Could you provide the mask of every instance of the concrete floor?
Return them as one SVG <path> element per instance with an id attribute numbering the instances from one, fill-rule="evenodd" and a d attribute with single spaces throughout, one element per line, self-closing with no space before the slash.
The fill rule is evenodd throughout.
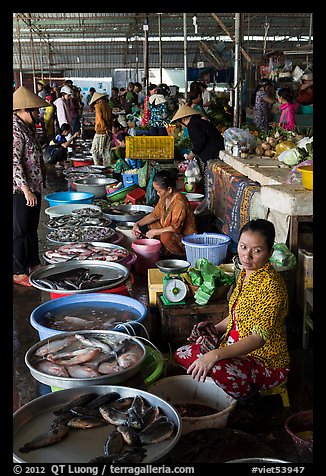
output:
<path id="1" fill-rule="evenodd" d="M 239 404 L 231 414 L 226 428 L 222 430 L 197 431 L 183 436 L 164 464 L 187 464 L 205 462 L 219 463 L 232 459 L 251 457 L 271 457 L 292 462 L 311 462 L 311 458 L 301 454 L 284 428 L 285 419 L 291 414 L 301 411 L 313 409 L 313 366 L 312 337 L 307 350 L 302 349 L 301 329 L 302 311 L 293 307 L 288 326 L 288 335 L 292 366 L 288 381 L 288 390 L 291 408 L 284 408 L 279 396 L 267 398 L 271 409 L 270 416 L 262 423 L 255 422 L 244 407 Z M 48 392 L 49 388 L 37 382 L 31 375 L 24 361 L 25 352 L 39 340 L 38 332 L 29 323 L 30 313 L 38 306 L 50 298 L 48 294 L 35 288 L 26 288 L 13 285 L 13 412 L 40 395 Z M 48 167 L 48 187 L 43 194 L 67 189 L 67 183 L 61 171 Z M 137 277 L 131 295 L 148 306 L 147 277 Z M 49 202 L 43 200 L 39 231 L 40 256 L 48 246 L 45 236 L 46 230 L 44 224 L 49 219 L 44 212 Z M 173 366 L 165 368 L 165 376 L 181 373 Z M 137 386 L 138 381 L 127 382 L 127 386 Z M 225 444 L 228 440 L 229 444 L 227 452 Z M 220 445 L 223 437 L 224 446 Z M 206 451 L 209 445 L 210 451 Z"/>

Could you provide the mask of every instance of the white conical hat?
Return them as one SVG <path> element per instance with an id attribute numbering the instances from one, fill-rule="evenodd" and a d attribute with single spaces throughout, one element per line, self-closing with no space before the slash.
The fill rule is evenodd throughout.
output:
<path id="1" fill-rule="evenodd" d="M 24 86 L 20 86 L 13 94 L 13 110 L 28 109 L 48 107 L 50 105 L 46 101 L 42 99 L 29 89 Z"/>
<path id="2" fill-rule="evenodd" d="M 90 105 L 102 97 L 107 96 L 107 94 L 105 93 L 101 93 L 95 92 L 95 94 L 94 92 L 90 101 L 89 104 Z"/>
<path id="3" fill-rule="evenodd" d="M 197 110 L 187 105 L 182 105 L 178 110 L 170 122 L 171 124 L 182 118 L 187 117 L 193 115 L 201 115 L 201 113 Z"/>

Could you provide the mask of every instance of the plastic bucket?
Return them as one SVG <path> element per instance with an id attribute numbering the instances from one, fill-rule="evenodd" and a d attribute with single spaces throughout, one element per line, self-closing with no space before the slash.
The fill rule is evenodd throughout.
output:
<path id="1" fill-rule="evenodd" d="M 154 239 L 135 239 L 131 246 L 133 250 L 137 256 L 137 260 L 135 264 L 135 269 L 137 274 L 146 274 L 148 269 L 156 267 L 156 263 L 160 258 L 160 254 L 161 244 L 160 240 Z"/>
<path id="2" fill-rule="evenodd" d="M 104 293 L 108 293 L 117 294 L 125 296 L 130 296 L 130 294 L 127 285 L 123 283 L 115 288 L 107 289 L 108 290 L 97 291 L 101 294 Z M 60 293 L 50 292 L 50 296 L 52 300 L 58 298 L 69 296 L 71 296 L 71 294 L 65 293 Z M 133 285 L 134 281 L 134 278 L 132 274 L 129 275 L 130 279 L 130 285 Z M 128 267 L 126 264 L 124 265 Z M 76 294 L 78 294 L 77 291 Z"/>
<path id="3" fill-rule="evenodd" d="M 237 402 L 229 395 L 214 383 L 213 379 L 209 377 L 203 382 L 194 381 L 190 375 L 179 375 L 161 379 L 149 387 L 148 391 L 158 396 L 173 405 L 182 404 L 199 404 L 204 405 L 216 410 L 216 413 L 204 416 L 196 417 L 182 417 L 182 434 L 186 434 L 193 431 L 210 428 L 225 428 L 230 413 L 235 407 Z"/>
<path id="4" fill-rule="evenodd" d="M 75 307 L 89 305 L 90 312 L 97 308 L 95 307 L 105 303 L 109 309 L 110 304 L 125 306 L 135 312 L 136 312 L 139 317 L 133 321 L 126 321 L 131 324 L 135 322 L 134 329 L 137 332 L 139 326 L 135 323 L 139 323 L 143 322 L 147 314 L 147 310 L 146 306 L 130 296 L 125 296 L 117 294 L 91 293 L 84 294 L 80 294 L 72 295 L 53 300 L 48 301 L 40 305 L 34 309 L 30 316 L 30 322 L 34 329 L 36 329 L 39 335 L 40 340 L 59 334 L 66 332 L 65 330 L 53 329 L 44 325 L 40 322 L 49 311 L 52 314 L 60 312 L 65 306 L 73 304 L 77 306 Z M 125 332 L 124 327 L 117 326 L 115 330 L 121 332 Z"/>
<path id="5" fill-rule="evenodd" d="M 306 462 L 311 462 L 312 458 L 313 450 L 313 410 L 308 410 L 310 411 L 305 411 L 296 413 L 287 418 L 285 422 L 285 428 L 288 433 L 291 437 L 296 447 L 301 458 Z"/>
<path id="6" fill-rule="evenodd" d="M 124 187 L 128 187 L 130 185 L 134 184 L 139 185 L 138 174 L 129 174 L 123 173 L 122 175 Z"/>

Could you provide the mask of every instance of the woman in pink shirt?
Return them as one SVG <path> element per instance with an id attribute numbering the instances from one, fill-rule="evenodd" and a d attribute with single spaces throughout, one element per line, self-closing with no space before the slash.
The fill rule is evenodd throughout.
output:
<path id="1" fill-rule="evenodd" d="M 285 87 L 279 89 L 277 93 L 277 97 L 280 104 L 281 116 L 280 114 L 279 125 L 285 129 L 289 131 L 294 131 L 296 126 L 296 119 L 295 114 L 299 105 L 295 102 L 293 102 L 293 97 L 291 92 L 289 88 Z"/>

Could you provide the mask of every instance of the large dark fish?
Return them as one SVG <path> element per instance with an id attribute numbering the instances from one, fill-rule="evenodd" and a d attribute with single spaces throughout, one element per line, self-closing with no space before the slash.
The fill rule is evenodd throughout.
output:
<path id="1" fill-rule="evenodd" d="M 122 397 L 109 404 L 109 407 L 115 409 L 115 410 L 126 411 L 130 408 L 133 402 L 134 398 L 132 397 Z"/>
<path id="2" fill-rule="evenodd" d="M 65 413 L 69 412 L 70 409 L 77 406 L 82 406 L 90 402 L 96 398 L 98 394 L 94 393 L 87 393 L 89 394 L 84 394 L 72 401 L 57 410 L 53 411 L 54 415 L 61 415 Z"/>
<path id="3" fill-rule="evenodd" d="M 111 408 L 108 406 L 101 406 L 100 405 L 99 410 L 103 418 L 110 423 L 117 426 L 122 424 L 127 423 L 128 418 L 128 414 L 115 409 Z"/>
<path id="4" fill-rule="evenodd" d="M 107 425 L 107 420 L 106 422 L 103 418 L 89 417 L 78 417 L 80 416 L 73 418 L 68 421 L 68 425 L 70 428 L 81 429 L 85 429 L 94 428 L 102 426 Z"/>
<path id="5" fill-rule="evenodd" d="M 100 413 L 98 409 L 96 408 L 90 408 L 81 406 L 77 406 L 70 409 L 70 413 L 75 417 L 75 416 L 84 417 L 102 418 Z"/>
<path id="6" fill-rule="evenodd" d="M 152 406 L 144 413 L 142 417 L 144 425 L 144 428 L 151 424 L 151 423 L 159 417 L 160 413 L 160 411 L 158 407 L 156 406 Z"/>
<path id="7" fill-rule="evenodd" d="M 124 439 L 121 433 L 119 432 L 115 429 L 110 433 L 104 444 L 104 453 L 105 455 L 120 454 L 124 444 Z"/>
<path id="8" fill-rule="evenodd" d="M 19 449 L 20 453 L 26 453 L 30 451 L 52 445 L 60 441 L 69 433 L 69 429 L 68 425 L 64 422 L 55 425 L 55 427 L 39 435 Z"/>
<path id="9" fill-rule="evenodd" d="M 144 424 L 142 419 L 136 412 L 132 406 L 131 408 L 129 408 L 127 412 L 128 416 L 127 422 L 129 426 L 135 429 L 137 429 L 139 430 L 143 428 Z"/>
<path id="10" fill-rule="evenodd" d="M 140 440 L 138 435 L 134 428 L 130 427 L 128 424 L 125 424 L 117 426 L 116 430 L 121 433 L 123 438 L 125 442 L 126 443 L 130 446 L 138 445 L 140 442 Z"/>
<path id="11" fill-rule="evenodd" d="M 111 392 L 106 394 L 100 395 L 90 402 L 85 405 L 86 408 L 94 409 L 98 409 L 101 405 L 106 405 L 119 399 L 121 395 L 117 392 Z"/>
<path id="12" fill-rule="evenodd" d="M 174 426 L 173 422 L 169 421 L 164 421 L 158 423 L 154 422 L 154 423 L 150 425 L 139 433 L 139 437 L 142 444 L 153 444 L 158 443 L 167 439 L 170 438 L 174 430 Z"/>

